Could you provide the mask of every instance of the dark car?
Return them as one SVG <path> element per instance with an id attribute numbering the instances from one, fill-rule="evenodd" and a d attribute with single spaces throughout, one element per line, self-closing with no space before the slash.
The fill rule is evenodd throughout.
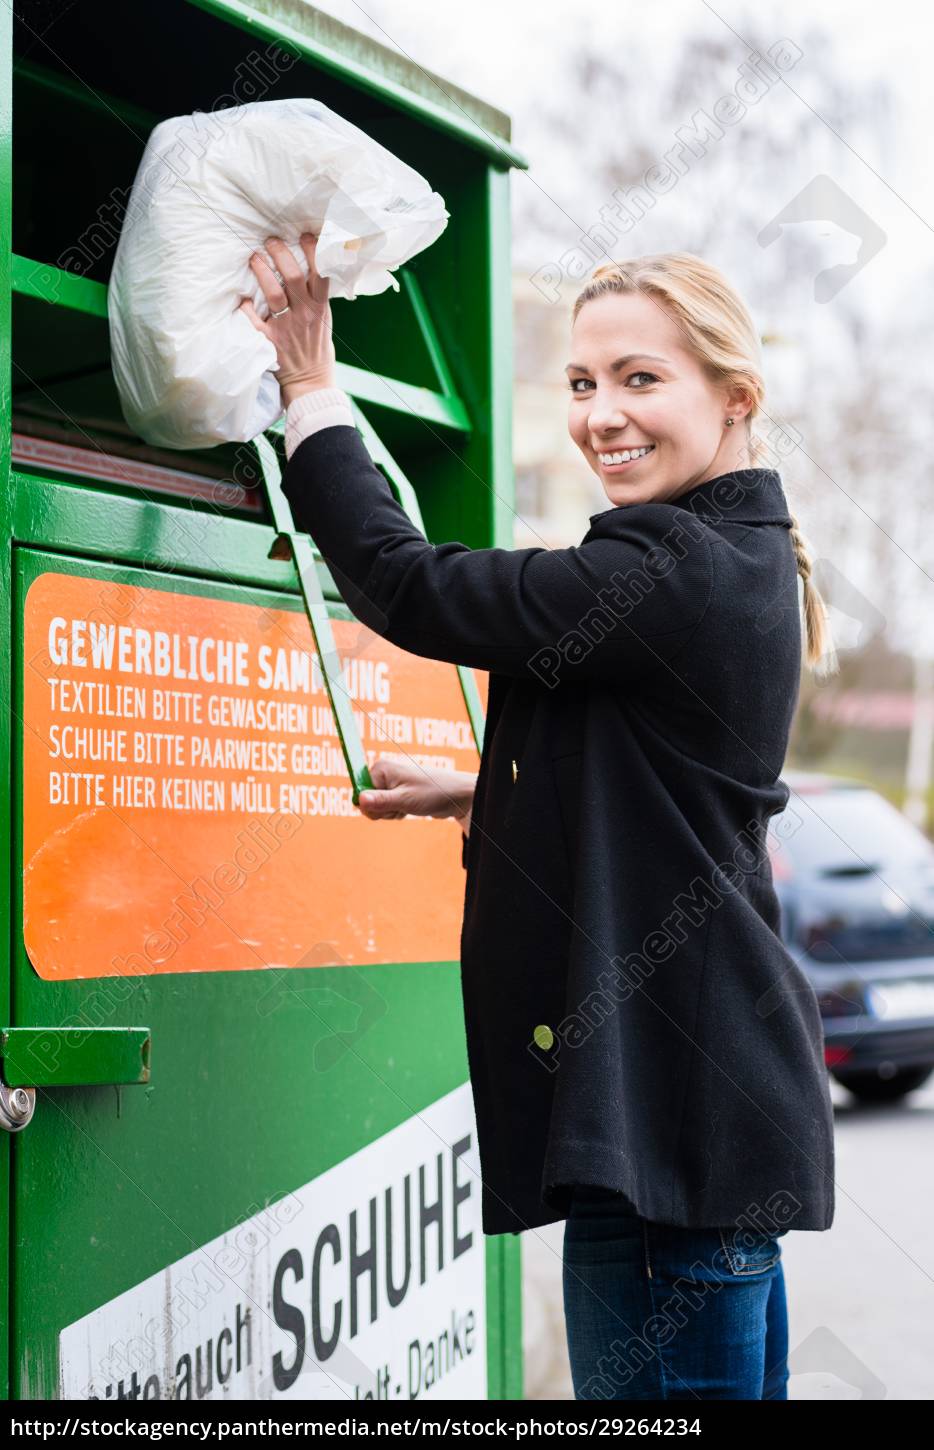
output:
<path id="1" fill-rule="evenodd" d="M 773 883 L 780 902 L 782 939 L 816 991 L 824 1026 L 826 1064 L 832 1076 L 862 1102 L 894 1102 L 924 1083 L 934 1070 L 934 844 L 881 795 L 858 780 L 787 770 L 782 777 L 792 792 L 785 810 L 770 818 L 769 839 Z"/>

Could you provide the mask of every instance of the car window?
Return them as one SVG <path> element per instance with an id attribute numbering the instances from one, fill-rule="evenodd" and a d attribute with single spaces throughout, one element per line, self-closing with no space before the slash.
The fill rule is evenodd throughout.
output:
<path id="1" fill-rule="evenodd" d="M 792 795 L 785 810 L 772 818 L 771 827 L 797 869 L 822 874 L 881 869 L 894 864 L 905 864 L 934 858 L 934 849 L 923 834 L 885 798 L 870 789 L 836 788 L 810 794 Z"/>

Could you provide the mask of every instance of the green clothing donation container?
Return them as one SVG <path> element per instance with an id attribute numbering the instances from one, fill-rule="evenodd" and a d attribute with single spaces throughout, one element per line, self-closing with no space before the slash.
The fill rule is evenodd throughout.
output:
<path id="1" fill-rule="evenodd" d="M 282 419 L 257 440 L 191 452 L 153 447 L 126 426 L 110 365 L 107 287 L 122 220 L 148 136 L 161 119 L 293 96 L 319 99 L 424 175 L 451 215 L 440 237 L 396 272 L 397 290 L 332 304 L 338 375 L 374 459 L 429 540 L 511 545 L 511 329 L 509 169 L 523 166 L 504 114 L 298 0 L 168 0 L 136 6 L 21 0 L 1 10 L 0 198 L 2 613 L 9 707 L 1 716 L 8 916 L 0 1011 L 0 1208 L 5 1236 L 2 1371 L 7 1399 L 504 1399 L 522 1397 L 518 1238 L 482 1235 L 478 1157 L 457 961 L 464 889 L 460 828 L 452 820 L 367 821 L 354 804 L 378 754 L 475 771 L 482 742 L 486 676 L 399 651 L 354 618 L 309 537 L 297 533 L 278 487 L 284 460 Z"/>

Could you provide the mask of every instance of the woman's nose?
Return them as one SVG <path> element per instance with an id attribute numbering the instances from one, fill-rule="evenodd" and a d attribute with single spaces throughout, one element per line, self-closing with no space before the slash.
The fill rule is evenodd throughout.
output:
<path id="1" fill-rule="evenodd" d="M 588 420 L 588 428 L 593 439 L 598 440 L 605 435 L 612 435 L 624 429 L 628 421 L 628 416 L 619 406 L 595 402 L 589 411 Z"/>

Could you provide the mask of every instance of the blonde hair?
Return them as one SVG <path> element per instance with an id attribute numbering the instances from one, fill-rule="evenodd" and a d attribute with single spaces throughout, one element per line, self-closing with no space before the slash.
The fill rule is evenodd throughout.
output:
<path id="1" fill-rule="evenodd" d="M 670 252 L 599 265 L 572 306 L 572 327 L 584 303 L 606 295 L 642 292 L 659 299 L 677 323 L 688 345 L 711 380 L 719 385 L 742 388 L 753 402 L 745 420 L 747 450 L 753 467 L 761 466 L 768 444 L 753 431 L 753 420 L 761 411 L 765 390 L 758 333 L 744 302 L 719 270 L 693 254 Z M 812 577 L 812 560 L 796 517 L 792 514 L 791 542 L 802 587 L 807 666 L 821 675 L 831 674 L 839 667 L 832 643 L 826 605 Z"/>

